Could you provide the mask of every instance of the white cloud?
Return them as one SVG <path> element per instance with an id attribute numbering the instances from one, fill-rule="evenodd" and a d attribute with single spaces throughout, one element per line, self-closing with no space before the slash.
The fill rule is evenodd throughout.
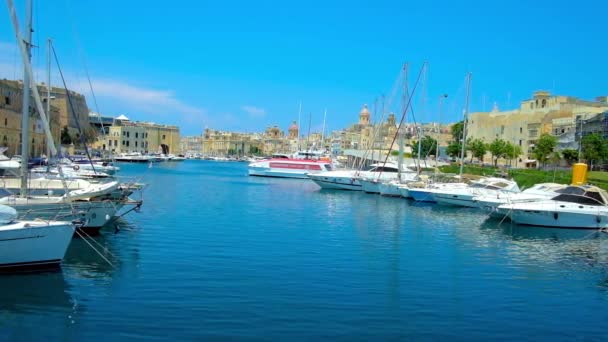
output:
<path id="1" fill-rule="evenodd" d="M 127 82 L 109 79 L 92 80 L 92 87 L 96 97 L 104 97 L 113 99 L 129 105 L 130 107 L 147 112 L 161 114 L 172 114 L 201 115 L 205 114 L 205 109 L 196 106 L 190 105 L 177 98 L 173 91 L 167 90 L 161 90 L 141 87 L 133 85 Z M 75 88 L 86 95 L 90 95 L 90 91 L 88 82 L 83 82 L 78 84 Z"/>
<path id="2" fill-rule="evenodd" d="M 245 105 L 240 108 L 247 113 L 252 117 L 260 118 L 265 116 L 266 112 L 265 109 L 257 107 L 250 105 Z"/>
<path id="3" fill-rule="evenodd" d="M 172 89 L 157 89 L 139 85 L 133 80 L 126 80 L 109 75 L 101 78 L 94 77 L 91 81 L 94 93 L 102 113 L 109 115 L 127 114 L 141 120 L 158 121 L 179 125 L 187 125 L 187 128 L 202 127 L 203 123 L 210 121 L 205 108 L 189 103 L 180 98 Z M 23 79 L 21 57 L 17 52 L 16 44 L 0 41 L 0 78 L 15 79 Z M 86 95 L 88 107 L 93 111 L 98 111 L 93 100 L 88 81 L 82 77 L 82 73 L 78 73 L 73 70 L 65 70 L 64 74 L 69 88 Z M 39 82 L 46 82 L 46 71 L 42 68 L 35 68 L 34 73 Z M 52 83 L 57 86 L 61 86 L 61 80 L 55 70 Z"/>

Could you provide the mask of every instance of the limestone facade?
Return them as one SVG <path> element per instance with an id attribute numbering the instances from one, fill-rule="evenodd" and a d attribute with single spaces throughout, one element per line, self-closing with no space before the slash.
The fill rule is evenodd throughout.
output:
<path id="1" fill-rule="evenodd" d="M 22 105 L 23 89 L 22 84 L 16 81 L 0 80 L 0 146 L 7 147 L 6 155 L 11 156 L 17 154 L 21 154 L 21 145 Z M 33 107 L 30 107 L 30 124 L 29 135 L 30 143 L 28 156 L 32 157 L 39 156 L 46 153 L 47 147 L 47 143 L 40 117 Z M 50 121 L 50 126 L 53 139 L 56 145 L 60 142 L 60 109 L 51 104 Z M 31 104 L 33 104 L 33 99 L 31 99 Z M 44 101 L 46 104 L 46 97 Z"/>
<path id="2" fill-rule="evenodd" d="M 568 96 L 554 96 L 546 91 L 536 91 L 531 99 L 522 101 L 519 108 L 506 111 L 500 111 L 495 107 L 493 111 L 472 113 L 469 116 L 467 131 L 467 138 L 478 138 L 488 143 L 498 138 L 512 143 L 521 147 L 523 154 L 520 159 L 524 160 L 533 160 L 532 151 L 539 137 L 544 133 L 555 135 L 560 139 L 574 136 L 575 126 L 578 119 L 587 119 L 598 113 L 608 110 L 608 101 L 587 101 Z"/>
<path id="3" fill-rule="evenodd" d="M 109 127 L 109 133 L 97 143 L 97 147 L 102 150 L 117 153 L 129 153 L 133 152 L 146 153 L 154 153 L 175 154 L 180 153 L 180 135 L 178 126 L 164 125 L 148 122 L 131 121 L 127 119 L 119 119 L 117 118 L 112 126 Z"/>

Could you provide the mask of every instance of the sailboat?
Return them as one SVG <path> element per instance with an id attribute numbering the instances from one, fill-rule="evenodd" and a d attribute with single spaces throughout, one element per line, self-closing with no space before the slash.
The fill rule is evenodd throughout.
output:
<path id="1" fill-rule="evenodd" d="M 122 191 L 127 194 L 129 190 L 120 190 L 118 182 L 111 182 L 100 185 L 90 183 L 89 187 L 71 191 L 65 190 L 64 195 L 58 196 L 50 192 L 43 196 L 34 196 L 29 193 L 28 185 L 29 123 L 29 84 L 35 84 L 29 57 L 29 53 L 23 45 L 21 50 L 24 60 L 27 84 L 24 81 L 24 90 L 22 136 L 22 152 L 20 190 L 20 195 L 11 195 L 0 199 L 0 204 L 7 204 L 15 208 L 19 213 L 21 218 L 34 218 L 51 219 L 61 218 L 70 220 L 78 220 L 85 223 L 78 229 L 89 234 L 96 234 L 103 225 L 111 219 L 121 207 L 129 203 L 139 207 L 142 202 L 130 201 L 126 195 L 119 196 L 119 200 L 115 200 L 115 191 Z M 32 94 L 39 114 L 43 124 L 51 156 L 57 155 L 57 150 L 54 143 L 47 118 L 36 86 L 32 86 Z M 62 167 L 58 164 L 59 180 L 63 185 L 67 189 L 67 183 L 62 172 Z M 13 7 L 12 14 L 13 23 L 17 32 L 17 20 Z M 9 1 L 9 6 L 12 6 L 12 1 Z"/>
<path id="2" fill-rule="evenodd" d="M 59 221 L 16 221 L 17 211 L 13 208 L 0 205 L 0 271 L 12 271 L 18 269 L 55 267 L 60 264 L 71 241 L 75 228 L 71 222 Z M 18 43 L 24 60 L 26 75 L 24 81 L 22 114 L 24 118 L 29 117 L 29 84 L 33 79 L 29 62 L 29 50 L 31 39 L 31 24 L 32 4 L 29 0 L 26 7 L 27 21 L 24 40 L 20 37 L 14 5 L 12 0 L 7 0 Z M 24 137 L 22 141 L 28 141 Z"/>

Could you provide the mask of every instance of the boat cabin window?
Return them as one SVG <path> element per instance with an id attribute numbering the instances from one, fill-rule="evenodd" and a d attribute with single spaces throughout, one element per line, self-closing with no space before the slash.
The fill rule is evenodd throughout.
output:
<path id="1" fill-rule="evenodd" d="M 333 169 L 332 165 L 330 164 L 326 164 L 324 165 L 326 170 L 328 171 L 332 171 Z"/>
<path id="2" fill-rule="evenodd" d="M 381 172 L 391 172 L 395 173 L 398 172 L 397 168 L 391 167 L 381 166 L 377 166 L 363 171 Z"/>
<path id="3" fill-rule="evenodd" d="M 574 187 L 569 187 L 555 191 L 560 194 L 552 198 L 553 200 L 557 201 L 561 201 L 581 204 L 592 205 L 605 205 L 604 199 L 599 192 L 595 191 L 586 191 L 582 188 Z"/>

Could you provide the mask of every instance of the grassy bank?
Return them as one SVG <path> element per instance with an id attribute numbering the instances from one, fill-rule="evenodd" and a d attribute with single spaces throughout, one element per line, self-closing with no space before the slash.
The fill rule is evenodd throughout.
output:
<path id="1" fill-rule="evenodd" d="M 537 183 L 552 182 L 563 184 L 571 184 L 571 170 L 547 170 L 525 169 L 513 169 L 508 171 L 509 177 L 514 179 L 522 189 L 530 187 Z M 608 191 L 608 172 L 593 171 L 588 173 L 588 182 L 601 188 Z M 464 173 L 488 176 L 498 175 L 502 172 L 494 167 L 465 166 Z M 459 166 L 455 164 L 451 165 L 445 166 L 438 168 L 445 173 L 459 173 Z"/>

